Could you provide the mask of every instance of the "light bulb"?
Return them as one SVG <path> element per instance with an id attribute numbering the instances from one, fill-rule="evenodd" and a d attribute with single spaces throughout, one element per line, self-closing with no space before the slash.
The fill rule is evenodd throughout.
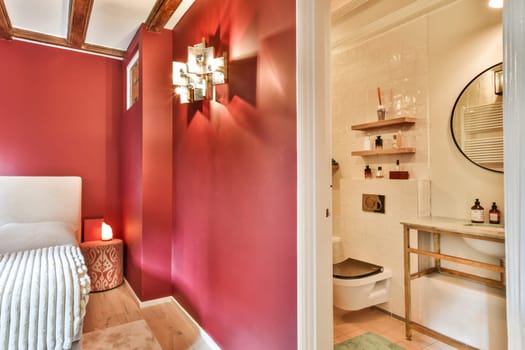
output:
<path id="1" fill-rule="evenodd" d="M 112 230 L 111 226 L 103 222 L 102 225 L 101 236 L 101 240 L 111 240 L 113 236 Z"/>

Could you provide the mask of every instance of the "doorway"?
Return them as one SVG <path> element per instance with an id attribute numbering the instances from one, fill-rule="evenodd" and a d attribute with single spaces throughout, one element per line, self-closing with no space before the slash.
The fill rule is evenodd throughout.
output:
<path id="1" fill-rule="evenodd" d="M 330 170 L 330 107 L 328 102 L 330 97 L 329 70 L 329 5 L 321 0 L 297 1 L 297 88 L 298 118 L 297 122 L 298 162 L 298 233 L 297 237 L 298 257 L 298 349 L 327 349 L 332 347 L 331 268 L 331 225 L 326 211 L 332 209 L 329 198 Z M 517 151 L 505 154 L 505 198 L 507 233 L 507 300 L 509 349 L 521 349 L 525 341 L 521 320 L 525 312 L 520 306 L 525 304 L 525 297 L 519 293 L 525 286 L 520 272 L 525 270 L 525 259 L 519 259 L 520 244 L 525 244 L 524 230 L 520 224 L 521 203 L 525 198 L 525 189 L 520 188 L 520 181 L 525 175 L 520 169 L 520 163 L 525 163 L 518 155 L 525 154 L 525 144 L 520 144 L 519 135 L 525 133 L 525 125 L 520 124 L 518 116 L 525 110 L 525 66 L 517 64 L 525 58 L 525 48 L 519 46 L 525 36 L 518 24 L 525 20 L 525 5 L 509 1 L 504 11 L 504 46 L 507 53 L 505 57 L 505 90 L 510 92 L 505 96 L 504 109 L 517 112 L 505 114 L 505 148 Z M 513 189 L 512 194 L 508 189 L 511 184 Z"/>

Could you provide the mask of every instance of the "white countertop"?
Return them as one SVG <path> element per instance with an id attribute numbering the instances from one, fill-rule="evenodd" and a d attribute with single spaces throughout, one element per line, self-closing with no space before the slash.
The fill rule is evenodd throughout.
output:
<path id="1" fill-rule="evenodd" d="M 466 220 L 456 219 L 444 217 L 423 217 L 413 219 L 401 220 L 401 224 L 416 227 L 424 231 L 425 228 L 459 233 L 477 236 L 490 237 L 504 239 L 505 237 L 504 226 L 499 224 L 476 224 Z"/>

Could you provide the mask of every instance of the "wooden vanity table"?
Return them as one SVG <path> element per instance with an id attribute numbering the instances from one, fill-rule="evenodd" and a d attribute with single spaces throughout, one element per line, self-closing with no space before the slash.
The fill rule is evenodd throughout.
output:
<path id="1" fill-rule="evenodd" d="M 501 259 L 501 264 L 497 265 L 445 254 L 441 252 L 440 244 L 442 235 L 453 236 L 499 243 L 504 243 L 505 236 L 503 227 L 486 224 L 476 225 L 464 220 L 438 217 L 428 217 L 402 221 L 404 233 L 404 276 L 405 298 L 405 316 L 406 338 L 410 340 L 412 335 L 412 330 L 428 335 L 459 349 L 476 349 L 412 321 L 411 316 L 411 280 L 434 273 L 442 273 L 479 282 L 492 287 L 505 288 L 505 272 L 504 259 Z M 445 268 L 440 265 L 442 260 L 476 267 L 500 273 L 500 280 L 487 278 L 449 268 Z M 429 249 L 411 248 L 410 243 L 410 230 L 417 230 L 418 233 L 432 235 L 432 243 Z M 410 254 L 415 254 L 432 258 L 433 262 L 430 267 L 422 269 L 418 267 L 418 271 L 411 273 Z"/>

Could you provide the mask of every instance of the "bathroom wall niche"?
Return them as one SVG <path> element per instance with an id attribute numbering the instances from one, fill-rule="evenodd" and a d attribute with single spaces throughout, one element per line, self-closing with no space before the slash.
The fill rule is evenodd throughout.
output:
<path id="1" fill-rule="evenodd" d="M 450 125 L 453 139 L 458 149 L 468 160 L 485 169 L 496 172 L 503 173 L 503 114 L 502 97 L 503 91 L 502 72 L 502 64 L 499 63 L 486 69 L 471 80 L 461 92 L 454 105 L 452 112 Z"/>

